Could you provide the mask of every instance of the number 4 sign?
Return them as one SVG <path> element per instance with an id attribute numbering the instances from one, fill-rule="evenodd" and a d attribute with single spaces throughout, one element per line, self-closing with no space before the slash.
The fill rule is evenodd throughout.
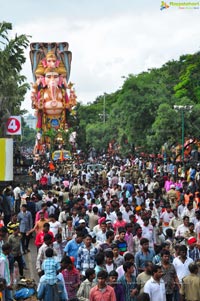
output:
<path id="1" fill-rule="evenodd" d="M 6 134 L 9 135 L 21 135 L 21 116 L 10 116 L 7 122 L 7 130 Z"/>

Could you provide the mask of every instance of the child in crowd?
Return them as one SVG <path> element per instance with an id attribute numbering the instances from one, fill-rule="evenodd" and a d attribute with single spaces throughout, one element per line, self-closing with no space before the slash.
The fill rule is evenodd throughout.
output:
<path id="1" fill-rule="evenodd" d="M 48 284 L 52 285 L 56 283 L 57 281 L 57 275 L 59 272 L 60 268 L 60 264 L 53 258 L 54 254 L 53 249 L 51 248 L 47 248 L 47 249 L 45 252 L 46 258 L 42 264 L 42 269 L 44 272 L 45 279 Z"/>
<path id="2" fill-rule="evenodd" d="M 118 245 L 114 243 L 114 244 L 111 245 L 111 248 L 114 255 L 114 258 L 113 259 L 116 266 L 118 267 L 122 265 L 123 265 L 124 261 L 124 257 L 120 255 L 119 254 L 119 250 Z"/>
<path id="3" fill-rule="evenodd" d="M 115 242 L 117 245 L 119 250 L 119 254 L 122 255 L 127 251 L 127 243 L 125 239 L 125 236 L 126 232 L 125 228 L 121 227 L 119 227 L 118 232 L 119 233 L 118 238 Z"/>
<path id="4" fill-rule="evenodd" d="M 64 249 L 66 245 L 67 241 L 65 239 L 63 242 L 62 238 L 62 234 L 61 233 L 57 233 L 55 236 L 55 241 L 53 243 L 53 248 L 57 254 L 57 255 L 55 259 L 59 262 L 61 262 L 62 259 L 64 255 Z"/>

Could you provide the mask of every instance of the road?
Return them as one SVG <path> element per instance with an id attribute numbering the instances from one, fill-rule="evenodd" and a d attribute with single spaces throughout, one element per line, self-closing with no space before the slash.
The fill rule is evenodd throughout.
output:
<path id="1" fill-rule="evenodd" d="M 36 246 L 34 244 L 34 239 L 36 238 L 31 238 L 29 248 L 30 248 L 30 252 L 24 255 L 24 258 L 26 262 L 27 270 L 24 270 L 24 275 L 26 278 L 33 279 L 38 283 L 39 279 L 37 272 L 35 268 L 36 264 L 37 253 Z"/>

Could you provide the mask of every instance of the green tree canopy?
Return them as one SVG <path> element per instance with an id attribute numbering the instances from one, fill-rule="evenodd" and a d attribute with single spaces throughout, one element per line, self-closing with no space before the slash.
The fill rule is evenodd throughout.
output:
<path id="1" fill-rule="evenodd" d="M 5 135 L 5 124 L 9 115 L 17 115 L 22 113 L 20 108 L 26 92 L 28 88 L 28 84 L 26 82 L 26 78 L 22 75 L 20 73 L 22 69 L 22 66 L 25 61 L 25 57 L 24 52 L 29 43 L 28 36 L 24 35 L 17 35 L 13 38 L 9 38 L 9 31 L 12 30 L 12 23 L 2 22 L 0 25 L 0 107 L 1 127 L 1 131 L 0 135 L 3 136 Z"/>
<path id="2" fill-rule="evenodd" d="M 169 145 L 181 142 L 181 113 L 174 110 L 174 105 L 192 105 L 193 109 L 191 113 L 185 111 L 185 135 L 199 138 L 198 130 L 200 125 L 199 113 L 200 99 L 200 87 L 199 83 L 200 65 L 200 52 L 190 55 L 181 56 L 178 61 L 169 61 L 160 68 L 154 68 L 136 75 L 130 74 L 125 80 L 122 88 L 111 94 L 106 95 L 106 104 L 105 108 L 106 114 L 106 124 L 98 118 L 102 113 L 104 99 L 104 95 L 98 97 L 94 103 L 86 105 L 79 105 L 78 114 L 78 140 L 79 148 L 83 149 L 88 145 L 95 146 L 97 150 L 107 149 L 109 141 L 115 141 L 120 147 L 121 152 L 125 154 L 136 146 L 144 151 L 151 152 L 160 152 L 162 146 L 165 142 Z M 80 138 L 84 136 L 84 141 Z"/>

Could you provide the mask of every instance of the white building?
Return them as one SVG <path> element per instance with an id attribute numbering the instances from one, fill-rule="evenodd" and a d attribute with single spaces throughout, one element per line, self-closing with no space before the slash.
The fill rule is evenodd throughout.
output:
<path id="1" fill-rule="evenodd" d="M 23 116 L 23 117 L 26 124 L 29 128 L 36 129 L 36 123 L 37 121 L 36 117 L 30 114 L 26 115 Z"/>

